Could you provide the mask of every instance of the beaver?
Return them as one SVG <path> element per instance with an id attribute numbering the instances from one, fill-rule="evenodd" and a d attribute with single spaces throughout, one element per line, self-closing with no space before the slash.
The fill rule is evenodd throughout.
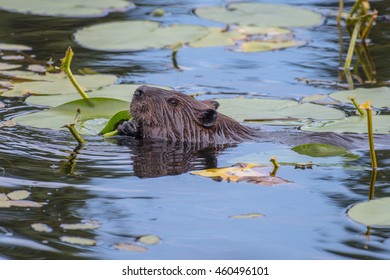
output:
<path id="1" fill-rule="evenodd" d="M 168 90 L 147 86 L 141 86 L 134 92 L 130 107 L 130 112 L 133 118 L 131 121 L 124 122 L 118 126 L 118 134 L 132 136 L 138 139 L 149 140 L 161 140 L 171 142 L 204 143 L 219 145 L 238 142 L 255 138 L 255 133 L 252 129 L 221 113 L 217 112 L 218 102 L 210 100 L 204 101 L 199 101 L 190 96 L 174 90 Z"/>
<path id="2" fill-rule="evenodd" d="M 153 141 L 160 140 L 170 142 L 197 143 L 200 148 L 237 143 L 249 140 L 268 142 L 276 142 L 290 146 L 294 145 L 314 143 L 330 144 L 348 149 L 367 147 L 367 142 L 364 136 L 358 135 L 339 134 L 330 132 L 322 133 L 314 133 L 297 130 L 279 131 L 268 131 L 255 127 L 251 127 L 241 124 L 237 121 L 217 111 L 219 104 L 214 100 L 200 101 L 190 96 L 174 90 L 169 90 L 147 86 L 140 86 L 134 93 L 130 106 L 130 112 L 133 117 L 132 120 L 124 122 L 118 126 L 118 134 L 130 136 L 146 141 Z"/>

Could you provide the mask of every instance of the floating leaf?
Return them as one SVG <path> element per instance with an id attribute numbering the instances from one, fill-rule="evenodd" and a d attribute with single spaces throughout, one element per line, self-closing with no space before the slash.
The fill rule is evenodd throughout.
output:
<path id="1" fill-rule="evenodd" d="M 12 64 L 4 63 L 0 62 L 0 71 L 4 70 L 8 70 L 15 69 L 21 67 L 21 65 Z"/>
<path id="2" fill-rule="evenodd" d="M 202 7 L 195 10 L 195 12 L 198 16 L 218 22 L 229 24 L 250 25 L 269 27 L 286 27 L 290 28 L 297 27 L 307 27 L 319 25 L 323 22 L 323 20 L 320 14 L 302 8 L 285 5 L 262 3 L 234 3 L 236 4 L 231 4 L 225 7 Z"/>
<path id="3" fill-rule="evenodd" d="M 153 235 L 144 235 L 137 238 L 138 243 L 139 242 L 148 245 L 155 245 L 160 242 L 161 239 L 157 236 Z"/>
<path id="4" fill-rule="evenodd" d="M 310 161 L 306 163 L 299 163 L 301 162 L 295 163 L 295 169 L 312 169 L 314 164 L 312 163 L 314 162 Z"/>
<path id="5" fill-rule="evenodd" d="M 46 110 L 40 112 L 18 117 L 14 119 L 19 124 L 41 128 L 46 128 L 58 130 L 65 124 L 73 122 L 77 109 L 81 110 L 80 122 L 83 127 L 83 123 L 89 120 L 103 118 L 107 120 L 118 111 L 124 110 L 128 109 L 129 102 L 110 98 L 91 98 L 87 100 L 81 99 L 74 101 Z M 104 127 L 105 123 L 102 123 L 100 128 L 97 130 L 99 131 Z M 87 127 L 84 131 L 78 131 L 81 133 L 85 133 L 88 129 Z"/>
<path id="6" fill-rule="evenodd" d="M 260 52 L 274 50 L 287 48 L 299 46 L 303 44 L 302 42 L 294 41 L 295 40 L 291 40 L 289 41 L 280 41 L 282 42 L 274 41 L 254 41 L 246 42 L 241 45 L 240 50 L 244 52 Z"/>
<path id="7" fill-rule="evenodd" d="M 32 75 L 27 75 L 27 78 L 39 78 L 44 81 L 24 82 L 15 84 L 12 90 L 7 91 L 2 95 L 7 97 L 20 96 L 24 95 L 27 92 L 33 93 L 41 95 L 50 95 L 67 94 L 78 93 L 70 81 L 64 73 L 57 73 L 59 74 L 54 74 L 42 76 L 35 75 L 35 77 Z M 99 74 L 95 75 L 88 75 L 84 76 L 80 75 L 75 75 L 76 80 L 81 84 L 83 89 L 87 91 L 114 84 L 117 80 L 117 77 L 114 75 L 108 75 Z"/>
<path id="8" fill-rule="evenodd" d="M 238 182 L 247 182 L 256 184 L 261 185 L 269 186 L 277 184 L 289 183 L 289 181 L 283 179 L 275 176 L 270 176 L 269 172 L 262 166 L 257 164 L 249 163 L 238 163 L 230 167 L 218 168 L 214 168 L 198 171 L 194 171 L 190 173 L 192 174 L 202 176 L 214 179 L 219 181 Z"/>
<path id="9" fill-rule="evenodd" d="M 83 47 L 96 50 L 107 51 L 131 51 L 148 49 L 153 48 L 166 48 L 180 43 L 184 44 L 190 42 L 195 41 L 206 35 L 209 32 L 207 27 L 192 25 L 180 25 L 160 26 L 158 22 L 144 21 L 120 21 L 93 25 L 79 30 L 74 34 L 75 41 Z M 123 30 L 126 30 L 126 36 L 124 36 Z"/>
<path id="10" fill-rule="evenodd" d="M 16 122 L 15 121 L 11 119 L 12 120 L 8 120 L 0 123 L 0 128 L 3 127 L 12 127 L 16 126 Z"/>
<path id="11" fill-rule="evenodd" d="M 292 100 L 282 100 L 260 99 L 238 98 L 234 99 L 217 99 L 220 105 L 219 109 L 217 110 L 239 121 L 243 121 L 245 119 L 255 119 L 278 118 L 291 118 L 306 119 L 327 120 L 340 119 L 345 117 L 345 113 L 343 111 L 328 107 L 309 103 L 302 103 L 302 104 Z"/>
<path id="12" fill-rule="evenodd" d="M 127 251 L 140 252 L 146 252 L 149 250 L 146 248 L 138 245 L 127 243 L 118 243 L 114 245 L 115 249 Z"/>
<path id="13" fill-rule="evenodd" d="M 124 12 L 134 7 L 134 4 L 128 1 L 122 0 L 84 0 L 81 2 L 78 0 L 56 1 L 46 0 L 36 0 L 32 1 L 28 0 L 2 0 L 0 3 L 0 9 L 6 10 L 12 12 L 16 12 L 26 14 L 31 14 L 44 16 L 67 17 L 101 17 L 106 15 L 111 12 Z"/>
<path id="14" fill-rule="evenodd" d="M 335 92 L 330 95 L 330 97 L 341 102 L 351 104 L 351 101 L 347 98 L 354 96 L 359 104 L 364 102 L 369 99 L 373 107 L 377 108 L 381 108 L 386 107 L 390 108 L 390 87 L 379 87 L 377 88 L 360 88 L 352 90 L 348 90 Z"/>
<path id="15" fill-rule="evenodd" d="M 7 194 L 8 198 L 12 200 L 21 200 L 25 199 L 29 197 L 31 193 L 27 191 L 23 190 L 18 190 L 20 191 L 14 191 L 12 192 Z"/>
<path id="16" fill-rule="evenodd" d="M 330 132 L 343 133 L 347 132 L 354 133 L 367 133 L 367 120 L 365 116 L 353 116 L 342 119 L 331 121 L 314 122 L 303 126 L 302 125 L 301 129 L 306 131 L 325 132 Z M 376 115 L 372 117 L 373 119 L 373 130 L 374 134 L 390 134 L 390 115 Z"/>
<path id="17" fill-rule="evenodd" d="M 0 208 L 10 208 L 11 206 L 11 201 L 5 200 L 0 200 Z"/>
<path id="18" fill-rule="evenodd" d="M 245 219 L 262 218 L 266 216 L 264 214 L 256 213 L 252 213 L 248 214 L 236 215 L 230 216 L 230 218 L 235 219 Z"/>
<path id="19" fill-rule="evenodd" d="M 92 222 L 81 223 L 71 224 L 62 224 L 59 226 L 65 230 L 89 230 L 96 229 L 100 227 L 100 224 L 92 221 Z"/>
<path id="20" fill-rule="evenodd" d="M 24 60 L 25 57 L 21 55 L 8 55 L 0 57 L 4 60 Z"/>
<path id="21" fill-rule="evenodd" d="M 0 50 L 7 51 L 27 51 L 32 49 L 33 48 L 24 45 L 16 44 L 10 44 L 0 43 Z M 1 8 L 3 2 L 3 0 L 1 4 L 0 2 L 0 10 Z"/>
<path id="22" fill-rule="evenodd" d="M 64 242 L 77 245 L 83 245 L 92 246 L 96 245 L 96 241 L 92 239 L 77 237 L 63 236 L 59 239 L 63 242 Z"/>
<path id="23" fill-rule="evenodd" d="M 5 201 L 9 200 L 6 194 L 0 193 L 0 201 Z"/>
<path id="24" fill-rule="evenodd" d="M 27 70 L 39 73 L 46 73 L 46 67 L 42 65 L 38 64 L 30 64 L 29 66 L 28 64 Z"/>
<path id="25" fill-rule="evenodd" d="M 347 213 L 350 218 L 359 223 L 363 224 L 367 226 L 378 227 L 376 226 L 383 227 L 390 227 L 390 197 L 386 197 L 356 204 L 349 209 Z"/>
<path id="26" fill-rule="evenodd" d="M 14 201 L 10 201 L 11 205 L 12 206 L 26 208 L 37 208 L 42 207 L 42 203 L 38 203 L 33 201 L 25 200 L 16 200 Z"/>
<path id="27" fill-rule="evenodd" d="M 120 111 L 111 117 L 108 121 L 103 129 L 97 134 L 102 135 L 114 131 L 119 123 L 122 121 L 128 120 L 130 119 L 129 110 L 122 110 L 124 111 Z"/>
<path id="28" fill-rule="evenodd" d="M 41 223 L 35 223 L 30 226 L 36 231 L 41 232 L 52 232 L 53 230 L 52 228 L 45 224 Z"/>
<path id="29" fill-rule="evenodd" d="M 349 151 L 341 147 L 327 144 L 313 143 L 311 144 L 304 144 L 293 147 L 292 150 L 300 154 L 307 155 L 313 157 L 326 157 L 339 156 L 343 156 L 349 154 L 350 154 Z"/>

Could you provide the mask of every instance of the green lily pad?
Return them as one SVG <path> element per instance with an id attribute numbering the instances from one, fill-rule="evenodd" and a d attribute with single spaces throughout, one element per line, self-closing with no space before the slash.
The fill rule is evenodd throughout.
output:
<path id="1" fill-rule="evenodd" d="M 238 98 L 234 99 L 218 99 L 220 106 L 218 110 L 222 113 L 227 115 L 239 121 L 244 121 L 244 119 L 256 119 L 279 118 L 290 118 L 307 119 L 307 118 L 319 120 L 337 120 L 345 117 L 345 113 L 343 111 L 328 107 L 309 103 L 300 103 L 290 100 L 255 99 Z"/>
<path id="2" fill-rule="evenodd" d="M 16 44 L 10 44 L 0 43 L 0 50 L 7 51 L 28 51 L 32 49 L 33 48 L 24 45 Z M 2 4 L 0 2 L 0 8 Z"/>
<path id="3" fill-rule="evenodd" d="M 325 132 L 330 132 L 343 133 L 347 132 L 354 133 L 367 133 L 368 130 L 367 125 L 367 120 L 366 116 L 353 116 L 337 120 L 329 121 L 315 122 L 302 126 L 301 129 L 306 131 Z M 390 115 L 374 115 L 373 118 L 373 134 L 390 134 Z"/>
<path id="4" fill-rule="evenodd" d="M 356 204 L 349 209 L 347 213 L 350 218 L 355 221 L 364 225 L 374 227 L 390 227 L 390 197 L 382 198 Z"/>
<path id="5" fill-rule="evenodd" d="M 312 144 L 304 144 L 293 147 L 292 150 L 300 154 L 307 155 L 313 157 L 326 157 L 339 156 L 343 156 L 349 154 L 350 154 L 349 151 L 341 147 L 327 144 L 323 144 L 316 143 Z"/>
<path id="6" fill-rule="evenodd" d="M 16 83 L 12 90 L 7 91 L 2 95 L 7 97 L 22 96 L 28 92 L 41 95 L 47 95 L 66 94 L 77 93 L 77 91 L 72 84 L 68 78 L 65 74 L 61 73 L 62 74 L 56 74 L 48 75 L 47 78 L 49 80 Z M 86 92 L 102 87 L 113 84 L 117 81 L 117 77 L 114 75 L 109 75 L 98 74 L 94 75 L 88 75 L 84 76 L 80 75 L 75 75 L 75 78 L 82 87 Z M 42 76 L 41 80 L 42 79 L 46 79 L 46 76 Z M 36 74 L 31 77 L 37 76 Z"/>
<path id="7" fill-rule="evenodd" d="M 287 40 L 289 41 L 280 41 L 282 42 L 274 41 L 252 41 L 243 43 L 240 48 L 242 52 L 260 52 L 274 50 L 300 46 L 304 43 L 292 40 Z"/>
<path id="8" fill-rule="evenodd" d="M 286 27 L 290 28 L 295 27 L 308 27 L 320 25 L 323 21 L 321 15 L 312 11 L 296 7 L 285 5 L 262 3 L 237 3 L 229 5 L 226 7 L 202 7 L 195 10 L 195 12 L 198 16 L 218 22 L 229 24 L 250 25 L 269 27 Z"/>
<path id="9" fill-rule="evenodd" d="M 66 17 L 101 17 L 106 15 L 111 12 L 124 12 L 134 7 L 134 4 L 128 1 L 120 0 L 85 0 L 81 1 L 77 0 L 57 1 L 47 0 L 20 0 L 16 1 L 12 0 L 2 0 L 0 3 L 0 9 L 12 12 L 45 16 Z"/>
<path id="10" fill-rule="evenodd" d="M 197 40 L 208 34 L 208 27 L 193 25 L 179 25 L 161 26 L 159 23 L 150 21 L 120 21 L 93 25 L 80 29 L 74 35 L 75 41 L 80 45 L 86 48 L 104 51 L 132 51 L 156 48 L 165 48 L 182 43 L 183 44 Z M 126 36 L 124 36 L 123 30 L 126 30 Z"/>
<path id="11" fill-rule="evenodd" d="M 118 112 L 110 118 L 102 130 L 97 134 L 102 135 L 114 131 L 119 123 L 122 121 L 128 120 L 130 119 L 129 110 L 124 110 Z"/>
<path id="12" fill-rule="evenodd" d="M 65 124 L 73 122 L 77 109 L 81 109 L 80 121 L 82 127 L 84 122 L 93 119 L 104 119 L 108 120 L 114 114 L 119 111 L 128 109 L 129 102 L 110 98 L 91 98 L 87 100 L 80 99 L 43 111 L 23 116 L 16 117 L 14 120 L 19 124 L 41 128 L 47 128 L 57 130 L 61 128 Z M 104 127 L 105 123 L 104 121 L 99 129 L 95 129 L 92 131 L 99 131 Z M 87 134 L 87 128 L 82 131 L 78 131 L 81 133 Z"/>
<path id="13" fill-rule="evenodd" d="M 371 101 L 371 105 L 376 108 L 380 108 L 385 107 L 390 108 L 390 87 L 379 87 L 377 88 L 360 88 L 352 90 L 339 91 L 331 94 L 330 93 L 330 97 L 341 102 L 346 103 L 351 103 L 351 101 L 347 98 L 352 96 L 356 98 L 357 103 L 361 104 L 362 103 L 369 99 Z"/>

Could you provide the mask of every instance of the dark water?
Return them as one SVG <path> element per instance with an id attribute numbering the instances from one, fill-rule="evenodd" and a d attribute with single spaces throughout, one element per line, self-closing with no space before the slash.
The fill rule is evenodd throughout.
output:
<path id="1" fill-rule="evenodd" d="M 390 259 L 390 229 L 372 228 L 370 236 L 364 236 L 368 228 L 347 218 L 346 211 L 354 203 L 367 200 L 371 172 L 369 152 L 355 151 L 359 158 L 353 161 L 344 157 L 312 158 L 296 154 L 287 147 L 271 143 L 244 143 L 230 147 L 222 147 L 217 151 L 196 147 L 160 145 L 145 147 L 132 143 L 121 143 L 96 137 L 87 137 L 87 145 L 78 151 L 73 175 L 66 175 L 59 169 L 76 147 L 73 139 L 66 131 L 56 132 L 18 126 L 13 128 L 2 128 L 0 132 L 0 193 L 8 193 L 14 190 L 27 190 L 31 192 L 30 200 L 46 203 L 40 208 L 0 208 L 0 258 L 7 259 Z M 339 41 L 338 32 L 333 18 L 326 18 L 324 25 L 308 30 L 296 30 L 298 35 L 309 42 L 303 47 L 273 52 L 247 54 L 225 51 L 220 48 L 193 49 L 185 48 L 179 51 L 178 61 L 184 71 L 173 69 L 169 51 L 158 50 L 122 53 L 105 53 L 83 49 L 72 42 L 72 33 L 79 28 L 95 23 L 121 19 L 151 19 L 148 13 L 157 7 L 163 7 L 168 13 L 162 20 L 166 23 L 178 22 L 206 24 L 192 14 L 192 9 L 201 5 L 222 5 L 224 1 L 137 1 L 138 8 L 123 14 L 114 14 L 101 19 L 60 19 L 0 12 L 0 42 L 31 45 L 38 60 L 60 59 L 68 45 L 72 46 L 76 54 L 73 67 L 91 67 L 103 73 L 116 73 L 122 83 L 143 83 L 173 86 L 188 93 L 207 92 L 206 98 L 229 94 L 257 94 L 281 98 L 298 98 L 319 93 L 327 93 L 337 90 L 325 84 L 321 86 L 306 84 L 296 79 L 303 78 L 333 82 L 338 82 L 338 57 Z M 312 169 L 302 170 L 289 166 L 282 166 L 277 175 L 294 183 L 265 187 L 244 183 L 218 182 L 188 174 L 190 170 L 219 166 L 228 166 L 240 161 L 267 163 L 273 155 L 281 162 L 312 161 L 319 164 Z M 377 24 L 371 36 L 372 44 L 370 48 L 376 65 L 378 85 L 390 80 L 389 59 L 390 23 L 382 22 Z M 379 167 L 375 192 L 376 198 L 390 195 L 389 150 L 378 151 Z M 19 101 L 1 100 L 7 106 L 0 111 L 1 120 L 5 120 L 40 109 Z M 326 14 L 337 9 L 338 1 L 271 1 L 305 6 Z M 91 221 L 98 221 L 101 226 L 93 230 L 64 231 L 59 225 Z M 61 241 L 60 236 L 77 236 L 96 240 L 96 246 L 73 245 Z M 134 243 L 148 248 L 147 252 L 120 251 L 113 247 L 118 243 Z M 156 245 L 144 245 L 136 243 L 137 237 L 149 234 L 159 236 L 162 240 Z M 54 229 L 52 233 L 40 233 L 30 228 L 33 223 L 45 223 Z M 231 219 L 232 215 L 262 213 L 266 217 L 259 219 Z M 383 0 L 373 3 L 380 12 L 389 7 Z"/>

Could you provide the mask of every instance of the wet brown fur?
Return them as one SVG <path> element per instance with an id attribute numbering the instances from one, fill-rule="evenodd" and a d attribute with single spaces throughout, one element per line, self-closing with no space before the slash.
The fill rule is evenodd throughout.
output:
<path id="1" fill-rule="evenodd" d="M 247 128 L 231 118 L 216 111 L 218 103 L 205 101 L 199 101 L 190 96 L 176 91 L 157 88 L 146 86 L 141 86 L 135 92 L 130 107 L 130 111 L 134 121 L 138 126 L 138 137 L 147 140 L 157 139 L 175 142 L 201 143 L 218 144 L 224 144 L 246 140 L 253 138 L 254 133 L 248 126 Z"/>

